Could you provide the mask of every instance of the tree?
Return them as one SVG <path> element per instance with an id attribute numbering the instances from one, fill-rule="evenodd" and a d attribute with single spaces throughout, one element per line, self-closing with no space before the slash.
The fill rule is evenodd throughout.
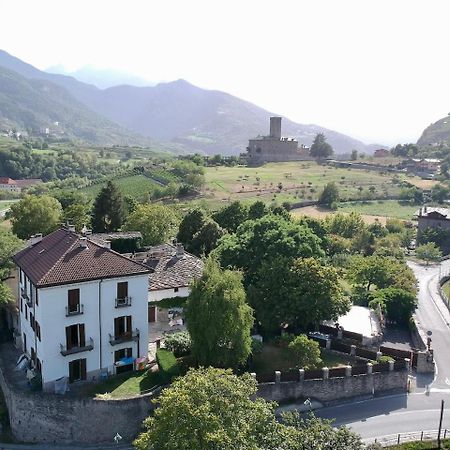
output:
<path id="1" fill-rule="evenodd" d="M 257 201 L 253 203 L 249 206 L 248 213 L 248 219 L 253 220 L 258 219 L 265 216 L 268 212 L 268 211 L 263 201 Z"/>
<path id="2" fill-rule="evenodd" d="M 385 288 L 387 289 L 382 289 L 376 292 L 374 299 L 370 304 L 370 306 L 374 306 L 374 304 L 379 304 L 390 320 L 400 325 L 407 325 L 412 315 L 417 307 L 417 300 L 415 294 L 398 288 Z"/>
<path id="3" fill-rule="evenodd" d="M 0 305 L 9 303 L 13 298 L 10 290 L 3 282 L 7 280 L 14 265 L 11 258 L 22 246 L 22 241 L 9 231 L 0 229 Z"/>
<path id="4" fill-rule="evenodd" d="M 368 257 L 354 256 L 348 271 L 347 276 L 352 283 L 369 291 L 375 286 L 379 289 L 383 289 L 389 287 L 397 287 L 411 292 L 415 291 L 416 280 L 413 273 L 403 261 L 399 261 L 394 258 L 382 256 L 373 255 Z"/>
<path id="5" fill-rule="evenodd" d="M 134 212 L 129 215 L 125 223 L 123 229 L 131 231 L 140 231 L 143 237 L 142 241 L 143 245 L 157 245 L 165 242 L 175 234 L 179 221 L 178 217 L 172 208 L 161 204 L 138 205 Z"/>
<path id="6" fill-rule="evenodd" d="M 226 229 L 229 233 L 234 233 L 240 225 L 248 219 L 248 208 L 239 201 L 236 201 L 221 209 L 217 212 L 212 215 L 213 219 L 218 223 L 220 227 Z"/>
<path id="7" fill-rule="evenodd" d="M 84 204 L 72 204 L 65 209 L 63 215 L 64 221 L 73 224 L 78 232 L 85 226 L 89 228 L 91 223 L 91 219 L 90 210 L 89 206 Z"/>
<path id="8" fill-rule="evenodd" d="M 32 235 L 38 233 L 45 235 L 57 229 L 61 222 L 62 209 L 61 205 L 54 197 L 44 196 L 24 195 L 26 196 L 20 201 L 11 205 L 10 212 L 13 233 L 17 235 L 20 239 L 27 239 Z"/>
<path id="9" fill-rule="evenodd" d="M 255 397 L 257 389 L 256 381 L 248 374 L 240 376 L 233 375 L 231 371 L 212 368 L 205 369 L 191 369 L 186 375 L 175 380 L 170 387 L 165 389 L 157 399 L 158 407 L 153 415 L 144 421 L 145 430 L 134 443 L 136 450 L 215 450 L 242 450 L 246 449 L 261 450 L 275 450 L 275 445 L 267 446 L 267 440 L 277 433 L 279 426 L 275 420 L 274 409 L 275 404 Z"/>
<path id="10" fill-rule="evenodd" d="M 420 259 L 426 261 L 427 266 L 430 261 L 439 261 L 442 256 L 442 252 L 436 245 L 434 242 L 428 242 L 428 243 L 421 245 L 416 248 L 416 256 Z"/>
<path id="11" fill-rule="evenodd" d="M 334 267 L 322 265 L 319 261 L 313 258 L 299 258 L 294 261 L 284 257 L 264 261 L 248 290 L 249 302 L 254 309 L 257 321 L 261 324 L 265 334 L 274 334 L 282 328 L 289 326 L 293 331 L 306 330 L 309 325 L 317 325 L 323 320 L 335 320 L 349 310 L 349 302 L 344 296 L 339 281 L 338 271 Z"/>
<path id="12" fill-rule="evenodd" d="M 358 158 L 358 154 L 357 150 L 353 149 L 351 153 L 351 159 L 352 161 L 356 161 Z"/>
<path id="13" fill-rule="evenodd" d="M 225 230 L 224 230 L 213 220 L 209 218 L 204 224 L 200 230 L 193 236 L 190 247 L 193 254 L 200 256 L 208 256 L 217 246 L 217 244 L 221 237 L 225 234 Z"/>
<path id="14" fill-rule="evenodd" d="M 450 193 L 450 189 L 447 187 L 440 184 L 436 184 L 431 190 L 431 197 L 433 201 L 442 204 L 445 200 L 449 198 Z"/>
<path id="15" fill-rule="evenodd" d="M 223 267 L 238 268 L 244 270 L 244 281 L 247 287 L 263 262 L 272 260 L 281 256 L 288 258 L 307 257 L 320 257 L 325 255 L 321 247 L 321 240 L 307 226 L 280 216 L 271 214 L 259 219 L 246 221 L 237 229 L 236 233 L 223 236 L 218 247 L 215 251 Z"/>
<path id="16" fill-rule="evenodd" d="M 124 205 L 122 195 L 117 186 L 113 182 L 108 181 L 107 185 L 102 189 L 96 198 L 94 203 L 92 224 L 94 232 L 106 232 L 117 231 L 122 225 L 124 221 Z"/>
<path id="17" fill-rule="evenodd" d="M 328 216 L 325 221 L 326 226 L 330 234 L 335 234 L 345 238 L 352 238 L 356 235 L 360 233 L 365 229 L 365 225 L 363 220 L 360 214 L 353 212 L 349 213 L 351 214 L 338 213 Z"/>
<path id="18" fill-rule="evenodd" d="M 319 366 L 322 362 L 320 355 L 320 348 L 319 343 L 309 338 L 306 335 L 302 334 L 293 339 L 288 346 L 289 350 L 295 355 L 297 361 L 297 365 L 301 368 L 308 369 L 313 369 Z"/>
<path id="19" fill-rule="evenodd" d="M 204 210 L 197 208 L 188 212 L 183 218 L 179 226 L 177 237 L 177 241 L 183 244 L 188 251 L 192 252 L 191 246 L 193 237 L 205 224 L 208 218 L 208 217 Z"/>
<path id="20" fill-rule="evenodd" d="M 186 312 L 187 325 L 192 341 L 192 353 L 200 365 L 220 367 L 238 367 L 245 363 L 251 351 L 251 342 L 250 331 L 253 324 L 252 310 L 246 302 L 246 295 L 242 283 L 242 275 L 238 272 L 227 270 L 222 270 L 216 260 L 210 258 L 206 263 L 202 277 L 194 281 L 187 301 Z"/>
<path id="21" fill-rule="evenodd" d="M 326 136 L 322 133 L 318 133 L 315 137 L 310 149 L 310 155 L 315 158 L 324 159 L 330 157 L 333 153 L 333 149 L 330 144 L 326 142 Z"/>
<path id="22" fill-rule="evenodd" d="M 329 182 L 331 183 L 326 184 L 319 198 L 319 204 L 322 204 L 328 206 L 326 207 L 330 207 L 334 204 L 338 203 L 340 198 L 339 196 L 339 192 L 338 188 L 334 182 Z"/>

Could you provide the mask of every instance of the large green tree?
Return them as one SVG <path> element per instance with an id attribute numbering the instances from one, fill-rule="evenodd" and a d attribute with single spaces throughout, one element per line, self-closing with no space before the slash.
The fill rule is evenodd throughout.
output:
<path id="1" fill-rule="evenodd" d="M 155 245 L 163 243 L 175 235 L 179 221 L 179 219 L 173 208 L 160 204 L 148 204 L 137 206 L 133 213 L 128 216 L 123 228 L 132 231 L 140 231 L 143 237 L 142 242 L 145 245 Z"/>
<path id="2" fill-rule="evenodd" d="M 381 289 L 375 293 L 374 300 L 369 304 L 372 306 L 379 304 L 390 320 L 395 322 L 399 325 L 408 325 L 409 321 L 417 306 L 417 299 L 415 294 L 398 288 L 384 288 L 386 289 Z"/>
<path id="3" fill-rule="evenodd" d="M 323 265 L 317 260 L 313 258 L 300 258 L 293 261 L 284 257 L 265 261 L 248 290 L 249 301 L 255 311 L 256 318 L 261 324 L 266 333 L 271 334 L 288 325 L 294 330 L 304 330 L 310 325 L 317 325 L 323 320 L 335 320 L 341 315 L 346 313 L 350 306 L 348 300 L 343 296 L 343 292 L 340 286 L 338 271 L 334 267 Z"/>
<path id="4" fill-rule="evenodd" d="M 110 180 L 102 189 L 96 198 L 94 203 L 92 224 L 94 232 L 106 232 L 117 231 L 122 225 L 124 221 L 124 203 L 122 195 L 118 187 Z"/>
<path id="5" fill-rule="evenodd" d="M 238 377 L 229 370 L 209 368 L 205 369 L 191 369 L 186 376 L 179 378 L 158 397 L 158 406 L 153 416 L 144 421 L 145 432 L 133 443 L 138 450 L 238 450 L 251 449 L 256 450 L 271 449 L 276 450 L 274 446 L 265 447 L 266 438 L 273 434 L 278 428 L 274 414 L 274 405 L 260 398 L 253 399 L 257 389 L 256 383 L 248 373 Z"/>
<path id="6" fill-rule="evenodd" d="M 330 157 L 333 153 L 333 149 L 331 145 L 326 141 L 326 136 L 322 133 L 318 133 L 315 137 L 310 149 L 310 155 L 315 158 L 324 159 Z"/>
<path id="7" fill-rule="evenodd" d="M 306 257 L 320 257 L 325 255 L 321 245 L 321 239 L 313 233 L 311 229 L 306 225 L 287 219 L 282 216 L 270 214 L 256 220 L 248 220 L 238 228 L 235 234 L 225 235 L 220 241 L 216 252 L 223 267 L 234 267 L 244 270 L 244 284 L 248 285 L 264 261 L 269 261 L 281 256 L 289 258 Z"/>
<path id="8" fill-rule="evenodd" d="M 27 239 L 32 235 L 38 233 L 45 235 L 57 229 L 61 222 L 62 218 L 62 209 L 61 205 L 55 198 L 44 195 L 44 196 L 25 195 L 25 197 L 20 201 L 11 205 L 11 209 L 10 214 L 12 226 L 12 231 L 21 239 Z"/>
<path id="9" fill-rule="evenodd" d="M 245 291 L 242 284 L 242 275 L 238 272 L 221 269 L 217 261 L 213 259 L 208 259 L 202 277 L 194 281 L 187 301 L 186 310 L 187 327 L 192 339 L 192 353 L 200 365 L 220 367 L 238 367 L 245 363 L 251 351 L 251 338 L 250 333 L 253 323 L 253 316 L 251 307 L 247 304 Z"/>
<path id="10" fill-rule="evenodd" d="M 191 246 L 192 240 L 194 235 L 199 232 L 209 218 L 205 211 L 199 208 L 196 208 L 187 212 L 187 213 L 183 218 L 180 223 L 177 236 L 177 241 L 183 244 L 188 251 L 192 251 Z"/>
<path id="11" fill-rule="evenodd" d="M 225 229 L 231 233 L 236 232 L 237 228 L 249 218 L 248 213 L 248 208 L 239 201 L 235 201 L 229 205 L 224 207 L 212 215 L 214 220 L 218 223 L 221 228 Z"/>
<path id="12" fill-rule="evenodd" d="M 192 253 L 198 256 L 208 256 L 217 246 L 218 242 L 225 232 L 213 219 L 208 219 L 203 225 L 197 233 L 195 233 L 192 239 L 190 248 L 191 248 Z"/>
<path id="13" fill-rule="evenodd" d="M 276 404 L 254 396 L 257 390 L 257 383 L 248 373 L 238 377 L 228 370 L 209 368 L 205 369 L 191 369 L 186 376 L 179 378 L 157 398 L 158 407 L 153 415 L 144 421 L 144 432 L 133 442 L 136 450 L 361 450 L 365 448 L 359 436 L 344 427 L 333 428 L 331 421 L 319 419 L 311 415 L 305 418 L 297 412 L 287 412 L 282 414 L 281 423 L 274 418 Z"/>
<path id="14" fill-rule="evenodd" d="M 394 287 L 406 290 L 410 292 L 415 292 L 416 280 L 413 274 L 404 261 L 400 261 L 391 257 L 374 255 L 365 257 L 359 256 L 353 257 L 347 275 L 348 279 L 355 285 L 369 291 L 374 288 L 382 289 L 390 287 Z"/>

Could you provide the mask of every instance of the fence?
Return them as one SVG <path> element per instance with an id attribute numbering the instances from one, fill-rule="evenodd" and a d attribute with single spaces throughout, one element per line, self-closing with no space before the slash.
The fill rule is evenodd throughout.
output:
<path id="1" fill-rule="evenodd" d="M 398 445 L 402 443 L 422 441 L 433 441 L 437 440 L 438 436 L 438 430 L 430 430 L 426 431 L 422 431 L 389 435 L 382 437 L 378 438 L 364 439 L 365 444 L 377 443 L 383 447 L 389 447 L 394 445 Z M 441 438 L 446 439 L 448 434 L 450 436 L 450 431 L 444 428 L 441 432 Z"/>

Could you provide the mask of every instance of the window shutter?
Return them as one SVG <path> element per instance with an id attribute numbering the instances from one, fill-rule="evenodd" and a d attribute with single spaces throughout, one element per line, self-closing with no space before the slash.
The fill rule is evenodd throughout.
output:
<path id="1" fill-rule="evenodd" d="M 84 358 L 80 360 L 80 366 L 81 364 L 80 371 L 80 379 L 82 380 L 86 380 L 87 376 L 86 375 L 87 370 L 86 369 L 86 359 Z"/>
<path id="2" fill-rule="evenodd" d="M 117 337 L 120 335 L 120 322 L 121 318 L 115 318 L 114 321 L 114 336 Z"/>
<path id="3" fill-rule="evenodd" d="M 126 316 L 126 331 L 128 332 L 132 332 L 132 316 Z"/>
<path id="4" fill-rule="evenodd" d="M 80 347 L 84 347 L 85 345 L 85 325 L 83 324 L 79 324 L 79 345 Z"/>
<path id="5" fill-rule="evenodd" d="M 67 350 L 69 350 L 71 349 L 73 345 L 72 344 L 72 340 L 71 327 L 69 326 L 70 327 L 66 327 L 66 346 Z"/>

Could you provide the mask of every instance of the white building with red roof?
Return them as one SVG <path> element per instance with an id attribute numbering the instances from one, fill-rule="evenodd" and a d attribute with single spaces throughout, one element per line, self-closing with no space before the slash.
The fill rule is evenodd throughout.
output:
<path id="1" fill-rule="evenodd" d="M 55 381 L 65 378 L 71 383 L 83 380 L 96 380 L 107 374 L 113 374 L 133 369 L 135 359 L 147 356 L 148 344 L 147 304 L 149 268 L 144 265 L 111 250 L 107 244 L 103 245 L 75 233 L 72 227 L 56 231 L 44 237 L 37 235 L 31 241 L 31 245 L 16 254 L 13 259 L 19 270 L 19 307 L 21 342 L 23 350 L 42 377 L 43 388 L 48 391 L 54 389 Z"/>

